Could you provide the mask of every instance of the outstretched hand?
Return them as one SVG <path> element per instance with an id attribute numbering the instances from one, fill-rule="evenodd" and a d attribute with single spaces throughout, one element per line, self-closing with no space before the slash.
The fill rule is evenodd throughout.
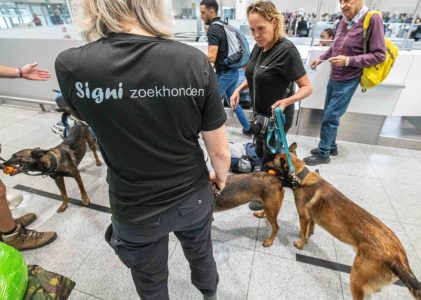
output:
<path id="1" fill-rule="evenodd" d="M 46 70 L 38 68 L 38 63 L 36 62 L 34 63 L 25 65 L 21 68 L 22 72 L 22 77 L 29 80 L 45 81 L 49 79 L 51 76 L 50 72 Z"/>

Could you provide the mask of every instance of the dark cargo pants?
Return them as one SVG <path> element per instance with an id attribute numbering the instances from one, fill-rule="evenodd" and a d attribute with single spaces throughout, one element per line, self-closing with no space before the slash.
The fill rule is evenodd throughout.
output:
<path id="1" fill-rule="evenodd" d="M 174 207 L 156 216 L 143 221 L 139 224 L 121 224 L 112 217 L 112 223 L 107 230 L 105 238 L 125 265 L 130 268 L 133 280 L 140 298 L 144 300 L 156 299 L 162 300 L 169 299 L 168 292 L 168 248 L 169 232 L 173 232 L 180 242 L 185 256 L 189 263 L 191 272 L 191 282 L 202 294 L 211 295 L 216 293 L 218 281 L 218 276 L 213 253 L 210 229 L 211 229 L 213 205 L 213 197 L 209 184 L 206 187 L 190 196 Z"/>

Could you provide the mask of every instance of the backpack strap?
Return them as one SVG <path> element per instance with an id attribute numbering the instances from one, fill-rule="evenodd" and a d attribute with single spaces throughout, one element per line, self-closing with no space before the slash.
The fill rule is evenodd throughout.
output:
<path id="1" fill-rule="evenodd" d="M 365 54 L 367 53 L 368 43 L 368 39 L 367 34 L 371 18 L 374 14 L 379 14 L 381 18 L 382 16 L 381 11 L 371 10 L 369 11 L 368 11 L 365 18 L 363 22 L 363 54 Z"/>

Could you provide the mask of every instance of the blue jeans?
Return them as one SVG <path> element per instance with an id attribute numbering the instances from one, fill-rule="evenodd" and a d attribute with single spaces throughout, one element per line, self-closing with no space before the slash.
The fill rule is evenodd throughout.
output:
<path id="1" fill-rule="evenodd" d="M 353 79 L 342 81 L 329 80 L 327 87 L 327 92 L 325 102 L 323 118 L 320 135 L 320 141 L 318 147 L 319 155 L 322 157 L 329 157 L 331 150 L 337 149 L 336 138 L 340 119 L 347 109 L 354 93 L 360 82 L 360 77 L 359 78 Z"/>
<path id="2" fill-rule="evenodd" d="M 237 86 L 239 77 L 239 69 L 229 69 L 231 70 L 216 73 L 221 98 L 225 96 L 226 105 L 230 106 L 230 98 L 235 90 Z M 250 130 L 250 122 L 246 117 L 240 105 L 237 105 L 234 111 L 242 126 L 246 131 Z"/>

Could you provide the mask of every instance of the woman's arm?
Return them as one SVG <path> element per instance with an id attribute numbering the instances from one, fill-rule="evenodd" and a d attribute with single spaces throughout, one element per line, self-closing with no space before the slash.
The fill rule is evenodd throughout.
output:
<path id="1" fill-rule="evenodd" d="M 236 88 L 236 89 L 233 93 L 230 99 L 230 105 L 232 110 L 234 110 L 236 106 L 239 102 L 240 100 L 240 92 L 248 88 L 248 84 L 247 80 L 244 80 L 244 82 Z"/>
<path id="2" fill-rule="evenodd" d="M 272 105 L 272 112 L 278 106 L 283 110 L 288 106 L 296 102 L 304 99 L 312 94 L 313 90 L 313 88 L 307 74 L 305 74 L 305 75 L 295 81 L 299 88 L 297 92 L 293 95 L 290 97 L 283 99 L 279 100 Z"/>

